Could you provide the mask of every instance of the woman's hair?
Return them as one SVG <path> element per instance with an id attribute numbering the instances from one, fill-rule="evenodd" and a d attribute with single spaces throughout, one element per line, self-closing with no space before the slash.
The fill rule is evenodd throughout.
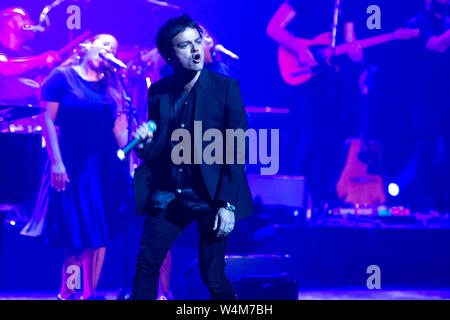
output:
<path id="1" fill-rule="evenodd" d="M 170 19 L 160 28 L 155 38 L 157 47 L 162 57 L 167 61 L 170 57 L 172 53 L 172 41 L 175 36 L 187 28 L 191 28 L 196 29 L 202 37 L 203 30 L 199 24 L 195 22 L 188 15 L 184 14 L 182 16 Z"/>
<path id="2" fill-rule="evenodd" d="M 107 83 L 107 91 L 110 96 L 114 101 L 116 105 L 116 113 L 122 113 L 125 101 L 124 94 L 121 82 L 116 72 L 109 68 L 104 68 L 103 72 L 104 74 L 104 78 Z M 103 36 L 111 36 L 107 34 L 98 34 L 86 40 L 80 44 L 78 46 L 74 51 L 74 53 L 61 64 L 60 67 L 66 67 L 81 64 L 83 61 L 87 52 L 92 44 L 98 39 Z"/>

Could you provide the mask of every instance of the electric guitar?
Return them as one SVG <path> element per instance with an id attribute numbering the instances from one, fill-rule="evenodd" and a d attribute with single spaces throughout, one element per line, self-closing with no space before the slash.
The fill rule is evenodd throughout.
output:
<path id="1" fill-rule="evenodd" d="M 336 46 L 334 52 L 330 47 L 311 44 L 311 42 L 299 39 L 299 41 L 303 41 L 306 46 L 310 49 L 315 59 L 319 64 L 318 66 L 312 68 L 308 66 L 300 64 L 295 53 L 281 45 L 278 50 L 278 62 L 281 75 L 283 80 L 289 85 L 294 86 L 300 85 L 308 81 L 321 71 L 327 63 L 326 62 L 330 57 L 346 54 L 349 50 L 353 43 L 347 43 Z M 364 39 L 355 41 L 362 49 L 396 40 L 408 40 L 419 36 L 419 29 L 404 29 L 400 28 L 393 32 Z"/>

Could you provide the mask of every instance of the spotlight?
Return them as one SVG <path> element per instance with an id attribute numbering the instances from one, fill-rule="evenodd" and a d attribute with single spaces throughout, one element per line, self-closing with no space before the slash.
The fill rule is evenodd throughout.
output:
<path id="1" fill-rule="evenodd" d="M 399 187 L 398 185 L 394 183 L 390 183 L 388 186 L 388 191 L 390 195 L 394 197 L 398 196 L 398 195 L 400 191 Z"/>

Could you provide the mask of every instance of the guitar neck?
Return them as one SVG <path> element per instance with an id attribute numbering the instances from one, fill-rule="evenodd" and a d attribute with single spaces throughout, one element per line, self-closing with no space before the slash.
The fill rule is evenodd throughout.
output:
<path id="1" fill-rule="evenodd" d="M 69 52 L 80 43 L 86 39 L 90 36 L 91 32 L 88 30 L 71 41 L 69 43 L 59 50 L 58 51 L 58 55 L 62 56 L 67 53 Z"/>
<path id="2" fill-rule="evenodd" d="M 363 49 L 366 48 L 382 44 L 391 41 L 396 40 L 398 39 L 394 32 L 390 33 L 389 33 L 360 40 L 356 41 Z M 336 46 L 335 51 L 335 56 L 346 54 L 349 50 L 351 43 L 347 43 Z M 328 56 L 333 56 L 332 51 L 330 48 L 326 48 L 324 53 Z"/>

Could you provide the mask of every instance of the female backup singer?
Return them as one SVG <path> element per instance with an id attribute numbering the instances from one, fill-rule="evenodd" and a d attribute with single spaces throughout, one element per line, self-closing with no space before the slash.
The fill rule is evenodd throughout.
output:
<path id="1" fill-rule="evenodd" d="M 51 188 L 44 232 L 44 236 L 50 243 L 66 249 L 62 273 L 62 284 L 58 299 L 75 299 L 76 283 L 74 273 L 83 270 L 83 282 L 82 299 L 102 299 L 95 292 L 102 269 L 106 248 L 110 238 L 107 227 L 108 214 L 117 209 L 117 197 L 113 193 L 114 178 L 117 172 L 115 152 L 126 145 L 128 137 L 127 115 L 121 111 L 124 104 L 122 87 L 114 68 L 101 58 L 100 53 L 116 53 L 118 45 L 117 40 L 111 35 L 101 34 L 85 42 L 76 59 L 71 58 L 61 67 L 55 69 L 43 84 L 41 95 L 41 106 L 45 108 L 43 119 L 43 132 L 50 160 Z M 55 126 L 59 127 L 59 138 Z"/>

